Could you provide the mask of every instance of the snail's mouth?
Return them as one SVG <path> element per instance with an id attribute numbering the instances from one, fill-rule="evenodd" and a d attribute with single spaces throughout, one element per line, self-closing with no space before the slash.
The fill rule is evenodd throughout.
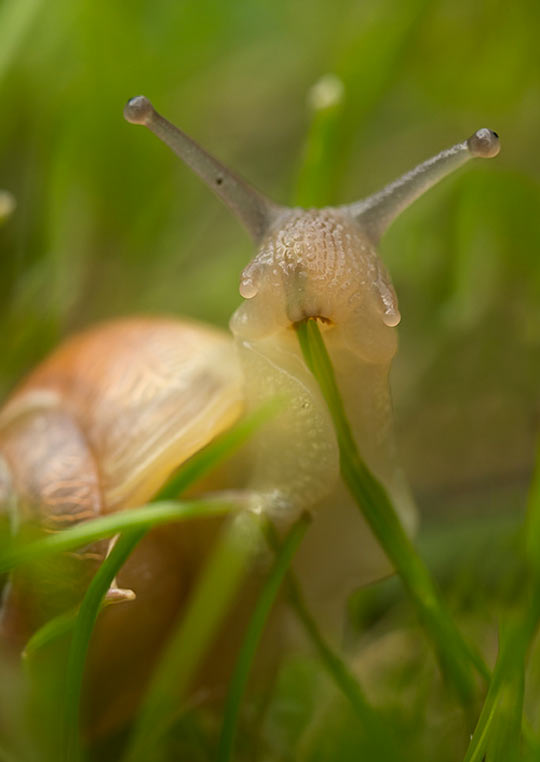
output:
<path id="1" fill-rule="evenodd" d="M 298 326 L 310 320 L 315 320 L 320 326 L 325 328 L 329 328 L 335 325 L 334 321 L 326 316 L 315 314 L 316 315 L 311 314 L 306 316 L 302 319 L 290 323 L 290 328 L 296 330 Z"/>

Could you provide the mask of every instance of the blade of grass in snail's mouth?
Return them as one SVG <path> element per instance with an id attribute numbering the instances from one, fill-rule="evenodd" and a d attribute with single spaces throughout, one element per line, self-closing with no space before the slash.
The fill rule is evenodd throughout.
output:
<path id="1" fill-rule="evenodd" d="M 384 487 L 370 472 L 361 458 L 348 421 L 331 362 L 318 326 L 314 319 L 297 324 L 297 334 L 305 361 L 315 376 L 327 404 L 336 432 L 340 454 L 340 462 L 342 477 L 362 513 L 402 581 L 416 607 L 422 626 L 435 647 L 443 672 L 454 686 L 464 705 L 468 707 L 476 693 L 474 672 L 478 671 L 485 679 L 489 680 L 489 672 L 481 657 L 466 643 L 449 613 L 428 570 L 406 533 Z"/>

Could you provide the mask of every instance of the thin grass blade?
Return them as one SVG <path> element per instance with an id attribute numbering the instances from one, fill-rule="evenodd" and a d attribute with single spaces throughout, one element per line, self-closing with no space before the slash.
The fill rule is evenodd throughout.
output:
<path id="1" fill-rule="evenodd" d="M 529 600 L 519 616 L 510 624 L 503 638 L 492 681 L 464 762 L 481 762 L 488 749 L 490 762 L 512 762 L 518 759 L 522 732 L 526 653 L 540 620 L 540 448 L 536 467 L 530 487 L 524 542 L 525 552 L 531 574 Z"/>
<path id="2" fill-rule="evenodd" d="M 238 502 L 208 499 L 200 501 L 165 501 L 106 515 L 80 524 L 53 535 L 49 535 L 24 545 L 17 546 L 5 552 L 0 558 L 0 573 L 5 572 L 18 565 L 51 556 L 61 552 L 70 551 L 76 548 L 130 529 L 143 528 L 149 529 L 154 526 L 195 517 L 208 517 L 226 514 L 238 508 Z"/>
<path id="3" fill-rule="evenodd" d="M 53 641 L 64 636 L 70 632 L 74 626 L 78 615 L 78 607 L 61 614 L 49 621 L 35 632 L 26 644 L 21 656 L 26 664 L 32 660 L 36 653 Z"/>
<path id="4" fill-rule="evenodd" d="M 276 554 L 276 561 L 261 591 L 249 622 L 228 689 L 224 712 L 222 729 L 216 758 L 217 762 L 229 762 L 233 752 L 240 706 L 253 660 L 269 614 L 273 605 L 280 587 L 296 551 L 309 525 L 309 518 L 306 513 L 295 523 Z"/>
<path id="5" fill-rule="evenodd" d="M 136 722 L 125 757 L 126 762 L 141 762 L 155 757 L 156 749 L 176 716 L 180 713 L 193 677 L 225 616 L 250 564 L 260 547 L 260 519 L 255 514 L 244 512 L 234 518 L 226 528 L 207 564 L 160 662 L 155 672 Z"/>
<path id="6" fill-rule="evenodd" d="M 321 389 L 333 421 L 339 445 L 341 472 L 344 481 L 375 535 L 403 582 L 415 605 L 424 629 L 435 647 L 444 674 L 455 687 L 464 704 L 468 706 L 476 692 L 473 667 L 485 678 L 489 680 L 489 672 L 482 659 L 465 641 L 444 605 L 434 582 L 403 528 L 395 510 L 384 488 L 369 471 L 360 456 L 349 425 L 330 359 L 316 321 L 308 320 L 297 325 L 297 333 L 305 361 L 311 369 Z"/>
<path id="7" fill-rule="evenodd" d="M 314 206 L 323 206 L 328 203 L 334 179 L 336 159 L 335 152 L 339 142 L 338 137 L 344 102 L 345 90 L 342 80 L 334 74 L 325 74 L 308 92 L 308 102 L 311 112 L 311 123 L 306 137 L 301 164 L 297 175 L 296 188 L 293 200 L 295 204 L 307 207 Z"/>
<path id="8" fill-rule="evenodd" d="M 0 10 L 0 84 L 17 53 L 35 18 L 42 5 L 41 0 L 6 0 Z"/>
<path id="9" fill-rule="evenodd" d="M 463 762 L 482 762 L 487 749 L 490 749 L 490 762 L 513 762 L 519 749 L 524 681 L 524 666 L 526 651 L 538 620 L 540 598 L 532 602 L 528 615 L 513 623 L 502 637 L 500 650 L 489 689 L 475 730 Z"/>
<path id="10" fill-rule="evenodd" d="M 287 576 L 287 592 L 290 603 L 296 614 L 308 639 L 313 646 L 329 676 L 337 688 L 349 702 L 366 734 L 366 738 L 370 741 L 374 753 L 381 760 L 391 760 L 399 758 L 396 741 L 391 728 L 387 727 L 378 713 L 370 704 L 357 678 L 351 671 L 345 661 L 330 646 L 322 635 L 316 621 L 310 612 L 305 602 L 301 587 L 294 574 L 290 572 Z"/>
<path id="11" fill-rule="evenodd" d="M 74 631 L 69 653 L 65 692 L 64 717 L 65 738 L 64 753 L 64 762 L 78 762 L 82 757 L 82 749 L 80 744 L 79 723 L 80 705 L 86 657 L 92 633 L 103 599 L 116 575 L 146 531 L 146 528 L 138 528 L 125 533 L 119 538 L 110 554 L 101 565 L 92 580 L 80 608 Z"/>

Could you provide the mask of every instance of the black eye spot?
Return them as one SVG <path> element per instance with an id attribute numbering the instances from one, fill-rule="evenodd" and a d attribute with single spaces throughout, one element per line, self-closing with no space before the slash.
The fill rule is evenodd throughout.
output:
<path id="1" fill-rule="evenodd" d="M 217 185 L 221 185 L 223 182 L 223 177 L 219 176 L 216 179 L 216 183 Z"/>

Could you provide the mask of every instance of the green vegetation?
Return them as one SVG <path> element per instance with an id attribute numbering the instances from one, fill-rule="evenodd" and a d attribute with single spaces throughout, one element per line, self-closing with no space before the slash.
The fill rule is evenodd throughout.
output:
<path id="1" fill-rule="evenodd" d="M 414 546 L 404 534 L 386 496 L 364 467 L 349 432 L 320 334 L 312 322 L 300 328 L 301 345 L 327 399 L 341 446 L 342 473 L 399 575 L 369 586 L 352 596 L 343 650 L 325 640 L 287 566 L 302 536 L 302 521 L 279 543 L 255 515 L 226 519 L 236 502 L 175 498 L 240 447 L 270 411 L 243 422 L 185 465 L 149 506 L 97 519 L 57 535 L 1 547 L 0 571 L 122 533 L 79 608 L 47 624 L 26 646 L 26 683 L 0 664 L 0 760 L 51 762 L 59 759 L 185 761 L 350 762 L 365 759 L 453 762 L 532 762 L 540 757 L 540 653 L 536 632 L 540 610 L 540 463 L 530 489 L 538 426 L 540 362 L 540 161 L 536 147 L 540 110 L 537 41 L 540 7 L 537 1 L 394 0 L 372 1 L 281 0 L 181 3 L 0 0 L 0 197 L 0 390 L 2 398 L 26 371 L 70 332 L 101 319 L 139 312 L 185 314 L 224 326 L 239 300 L 237 279 L 252 250 L 242 233 L 216 201 L 153 140 L 122 122 L 122 107 L 127 98 L 142 91 L 165 114 L 276 200 L 318 205 L 349 201 L 368 194 L 427 156 L 487 125 L 500 132 L 503 149 L 497 161 L 470 166 L 422 199 L 395 224 L 382 243 L 382 256 L 392 274 L 401 306 L 400 349 L 392 379 L 402 462 L 421 505 L 422 523 Z M 225 525 L 149 686 L 140 713 L 125 733 L 87 743 L 79 731 L 80 696 L 86 650 L 108 586 L 136 542 L 152 525 L 220 514 Z M 189 684 L 263 543 L 273 558 L 241 641 L 225 711 L 187 702 Z M 285 658 L 264 691 L 246 682 L 281 582 L 282 591 L 305 645 Z M 328 100 L 312 86 L 330 73 Z"/>
<path id="2" fill-rule="evenodd" d="M 425 628 L 437 650 L 443 671 L 454 685 L 464 703 L 468 705 L 474 694 L 474 681 L 473 668 L 477 669 L 484 678 L 489 678 L 489 673 L 481 658 L 466 645 L 447 612 L 424 564 L 415 551 L 384 488 L 371 474 L 362 460 L 353 437 L 336 382 L 331 362 L 316 321 L 310 320 L 298 326 L 298 335 L 305 360 L 317 379 L 331 414 L 336 431 L 340 453 L 341 471 L 344 481 L 371 528 L 412 598 Z"/>

